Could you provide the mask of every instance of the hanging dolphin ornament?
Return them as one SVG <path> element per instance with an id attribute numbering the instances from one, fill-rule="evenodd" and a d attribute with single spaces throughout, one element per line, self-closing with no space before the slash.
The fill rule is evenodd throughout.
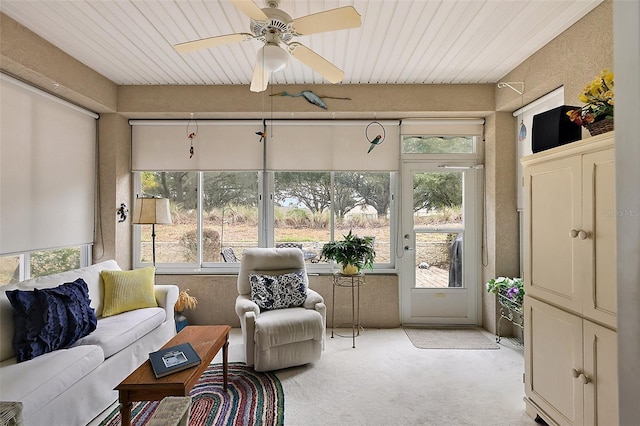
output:
<path id="1" fill-rule="evenodd" d="M 382 139 L 382 135 L 377 135 L 371 142 L 370 146 L 367 152 L 368 153 L 370 153 L 374 148 L 376 146 L 381 143 Z"/>

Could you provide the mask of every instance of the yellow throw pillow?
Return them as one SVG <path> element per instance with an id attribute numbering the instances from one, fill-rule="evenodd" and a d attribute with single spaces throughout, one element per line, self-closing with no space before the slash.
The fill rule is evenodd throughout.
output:
<path id="1" fill-rule="evenodd" d="M 113 271 L 105 270 L 101 271 L 101 276 L 104 282 L 104 304 L 102 317 L 112 316 L 120 313 L 137 309 L 152 307 L 158 307 L 155 297 L 154 288 L 155 267 L 147 267 L 129 271 Z"/>

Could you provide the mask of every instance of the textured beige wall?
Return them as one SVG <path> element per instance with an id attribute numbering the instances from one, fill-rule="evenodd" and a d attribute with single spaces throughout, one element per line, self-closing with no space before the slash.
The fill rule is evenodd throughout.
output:
<path id="1" fill-rule="evenodd" d="M 564 85 L 565 105 L 580 105 L 578 96 L 584 86 L 588 83 L 604 68 L 613 69 L 613 0 L 606 0 L 582 19 L 572 26 L 501 79 L 501 81 L 521 81 L 525 83 L 524 104 L 528 103 Z M 509 89 L 496 89 L 496 110 L 512 112 L 521 107 L 521 96 Z"/>
<path id="2" fill-rule="evenodd" d="M 132 267 L 131 252 L 131 243 L 132 227 L 130 218 L 119 224 L 116 212 L 121 203 L 125 203 L 129 209 L 131 215 L 133 211 L 131 168 L 131 133 L 128 120 L 117 114 L 102 114 L 99 119 L 98 132 L 99 145 L 98 149 L 99 161 L 98 171 L 99 181 L 99 209 L 96 221 L 96 239 L 93 249 L 93 261 L 97 262 L 114 258 L 123 269 L 128 269 Z"/>
<path id="3" fill-rule="evenodd" d="M 5 72 L 30 83 L 46 91 L 98 113 L 107 112 L 115 112 L 117 103 L 117 86 L 112 82 L 62 51 L 19 24 L 4 14 L 0 12 L 0 69 Z"/>
<path id="4" fill-rule="evenodd" d="M 174 284 L 179 286 L 181 290 L 189 289 L 189 294 L 197 298 L 199 304 L 194 310 L 185 310 L 184 314 L 191 324 L 229 324 L 236 328 L 240 326 L 239 320 L 235 312 L 235 302 L 237 295 L 237 277 L 233 275 L 157 275 L 156 282 L 160 284 Z M 398 327 L 400 323 L 398 296 L 398 279 L 396 275 L 365 275 L 365 283 L 360 290 L 360 321 L 362 326 L 372 328 L 385 328 Z M 327 308 L 327 325 L 331 327 L 332 297 L 332 276 L 311 275 L 309 279 L 311 288 L 318 292 L 324 297 Z M 350 290 L 346 288 L 337 288 L 336 293 L 336 308 L 335 315 L 336 323 L 340 324 L 350 319 L 351 311 L 351 297 Z"/>
<path id="5" fill-rule="evenodd" d="M 196 118 L 334 118 L 338 119 L 353 118 L 389 118 L 424 117 L 483 117 L 494 110 L 494 85 L 483 84 L 479 85 L 344 85 L 274 86 L 262 93 L 254 93 L 247 90 L 247 86 L 121 86 L 118 90 L 118 113 L 133 118 L 188 118 L 191 112 L 197 113 Z M 299 98 L 276 96 L 270 98 L 269 94 L 284 91 L 295 93 L 308 89 L 321 96 L 347 97 L 352 100 L 324 99 L 328 107 L 326 111 Z"/>
<path id="6" fill-rule="evenodd" d="M 482 268 L 482 283 L 486 283 L 489 279 L 499 276 L 519 276 L 519 232 L 516 199 L 516 150 L 514 130 L 514 119 L 512 114 L 498 112 L 487 118 L 485 125 L 485 189 L 487 221 L 486 226 L 486 256 L 488 263 Z M 492 332 L 496 330 L 497 309 L 495 295 L 483 291 L 482 306 L 482 315 L 483 327 Z M 511 327 L 505 323 L 501 331 L 508 335 Z"/>

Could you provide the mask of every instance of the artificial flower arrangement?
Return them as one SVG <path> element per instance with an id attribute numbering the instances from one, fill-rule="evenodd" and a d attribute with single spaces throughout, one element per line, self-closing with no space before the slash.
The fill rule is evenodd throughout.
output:
<path id="1" fill-rule="evenodd" d="M 614 111 L 614 73 L 604 68 L 592 82 L 586 85 L 579 97 L 580 101 L 586 104 L 582 108 L 568 111 L 567 114 L 572 122 L 582 126 L 606 119 L 613 119 Z"/>
<path id="2" fill-rule="evenodd" d="M 523 279 L 518 277 L 514 278 L 503 277 L 499 277 L 494 279 L 490 279 L 486 284 L 486 290 L 491 293 L 502 295 L 518 306 L 522 306 L 524 299 L 524 295 L 525 295 Z"/>
<path id="3" fill-rule="evenodd" d="M 197 304 L 197 299 L 194 297 L 188 294 L 189 289 L 179 292 L 179 296 L 174 308 L 175 312 L 181 312 L 185 309 L 194 309 Z"/>

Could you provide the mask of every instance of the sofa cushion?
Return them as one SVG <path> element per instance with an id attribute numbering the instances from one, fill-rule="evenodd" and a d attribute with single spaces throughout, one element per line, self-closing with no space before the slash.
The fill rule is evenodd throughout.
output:
<path id="1" fill-rule="evenodd" d="M 100 273 L 104 281 L 105 295 L 103 311 L 101 316 L 105 317 L 133 310 L 158 306 L 155 296 L 154 287 L 155 271 L 155 267 L 147 267 L 129 271 L 113 271 L 105 270 Z"/>
<path id="2" fill-rule="evenodd" d="M 91 308 L 87 285 L 81 277 L 70 283 L 65 283 L 55 288 L 29 291 L 17 290 L 6 291 L 7 296 L 14 310 L 14 325 L 13 348 L 17 361 L 22 362 L 52 351 L 70 346 L 80 338 L 85 336 L 95 330 L 97 319 L 93 308 Z"/>
<path id="3" fill-rule="evenodd" d="M 26 417 L 41 408 L 96 368 L 104 361 L 103 351 L 98 346 L 84 346 L 54 351 L 22 363 L 16 363 L 15 357 L 0 363 L 0 369 L 2 373 L 2 386 L 0 386 L 0 401 L 22 401 L 24 406 L 23 413 Z M 61 409 L 74 409 L 71 407 L 61 407 Z"/>
<path id="4" fill-rule="evenodd" d="M 165 321 L 166 316 L 164 308 L 147 308 L 122 313 L 114 316 L 105 317 L 98 319 L 97 329 L 89 335 L 77 341 L 74 346 L 87 345 L 97 345 L 101 347 L 104 353 L 104 357 L 108 358 L 136 341 L 158 327 Z"/>
<path id="5" fill-rule="evenodd" d="M 304 302 L 306 298 L 306 287 L 304 279 L 304 271 L 297 271 L 295 272 L 277 275 L 255 274 L 250 274 L 249 279 L 251 287 L 251 299 L 262 309 L 280 309 L 301 306 Z"/>

